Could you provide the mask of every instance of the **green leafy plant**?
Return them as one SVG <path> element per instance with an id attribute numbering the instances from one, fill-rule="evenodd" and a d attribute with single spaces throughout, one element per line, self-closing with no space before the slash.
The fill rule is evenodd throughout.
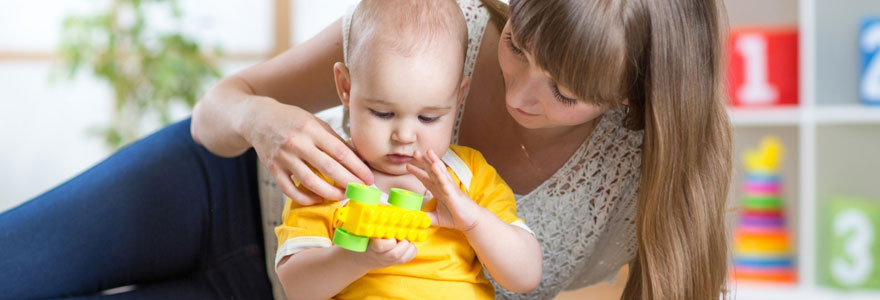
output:
<path id="1" fill-rule="evenodd" d="M 94 131 L 103 138 L 107 146 L 114 149 L 139 138 L 144 124 L 151 121 L 164 125 L 171 122 L 173 108 L 182 104 L 188 109 L 192 108 L 207 82 L 220 77 L 215 60 L 203 53 L 198 44 L 178 32 L 157 32 L 148 26 L 145 10 L 159 8 L 169 13 L 173 22 L 179 23 L 182 13 L 176 0 L 113 0 L 105 11 L 90 15 L 78 15 L 67 17 L 63 23 L 59 55 L 67 76 L 71 79 L 80 69 L 90 69 L 95 76 L 107 82 L 112 87 L 114 99 L 114 111 L 110 123 L 102 125 Z M 215 58 L 221 55 L 220 50 L 216 47 L 213 54 Z"/>

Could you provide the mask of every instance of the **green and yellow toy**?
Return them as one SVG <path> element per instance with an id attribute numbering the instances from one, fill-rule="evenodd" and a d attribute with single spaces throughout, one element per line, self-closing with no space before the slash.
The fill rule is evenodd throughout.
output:
<path id="1" fill-rule="evenodd" d="M 357 183 L 349 183 L 346 190 L 345 194 L 349 201 L 347 205 L 336 210 L 335 215 L 334 227 L 336 227 L 332 240 L 334 244 L 351 251 L 362 252 L 366 251 L 370 238 L 393 238 L 415 242 L 420 242 L 427 239 L 426 229 L 430 226 L 431 220 L 425 212 L 421 211 L 423 196 L 407 190 L 394 188 L 390 190 L 388 201 L 390 205 L 379 204 L 381 193 L 377 188 Z"/>

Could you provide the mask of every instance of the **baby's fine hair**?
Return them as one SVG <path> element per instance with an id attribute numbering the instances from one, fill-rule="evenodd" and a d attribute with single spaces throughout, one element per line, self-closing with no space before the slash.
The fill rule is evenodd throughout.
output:
<path id="1" fill-rule="evenodd" d="M 358 63 L 358 59 L 364 56 L 364 50 L 374 51 L 380 49 L 404 56 L 410 56 L 425 50 L 430 50 L 432 46 L 441 43 L 458 42 L 461 46 L 461 62 L 463 67 L 466 55 L 468 35 L 465 20 L 461 10 L 454 0 L 363 0 L 354 11 L 352 18 L 349 36 L 348 55 L 346 63 L 351 69 Z"/>

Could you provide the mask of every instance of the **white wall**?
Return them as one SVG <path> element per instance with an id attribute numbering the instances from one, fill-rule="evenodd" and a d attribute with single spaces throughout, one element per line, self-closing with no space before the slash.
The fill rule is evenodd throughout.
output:
<path id="1" fill-rule="evenodd" d="M 313 1 L 315 0 L 293 0 L 291 10 L 292 24 L 291 39 L 295 44 L 305 41 L 319 32 L 332 22 L 341 17 L 344 12 L 351 6 L 359 2 L 355 0 Z"/>
<path id="2" fill-rule="evenodd" d="M 55 67 L 52 61 L 39 58 L 33 59 L 0 59 L 0 213 L 65 181 L 105 158 L 109 154 L 99 138 L 87 134 L 88 129 L 109 119 L 112 102 L 109 86 L 83 71 L 73 81 L 59 80 L 50 83 L 49 77 Z M 182 24 L 175 24 L 160 13 L 150 14 L 149 22 L 154 22 L 161 28 L 182 28 L 184 32 L 200 41 L 203 46 L 219 45 L 229 54 L 256 54 L 269 53 L 273 48 L 274 0 L 249 1 L 245 0 L 179 0 L 186 18 Z M 53 52 L 60 38 L 61 23 L 65 15 L 92 11 L 111 1 L 59 0 L 28 1 L 0 0 L 0 53 L 20 53 L 44 56 Z M 305 40 L 339 17 L 346 8 L 357 1 L 329 1 L 293 0 L 291 10 L 291 40 L 297 43 Z M 222 62 L 222 72 L 227 75 L 259 62 L 238 60 Z"/>

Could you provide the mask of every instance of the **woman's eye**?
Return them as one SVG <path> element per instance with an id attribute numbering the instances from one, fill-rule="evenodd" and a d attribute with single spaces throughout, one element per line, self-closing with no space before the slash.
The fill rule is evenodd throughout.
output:
<path id="1" fill-rule="evenodd" d="M 389 119 L 395 116 L 393 112 L 383 112 L 370 109 L 371 114 L 382 119 Z"/>
<path id="2" fill-rule="evenodd" d="M 505 36 L 505 43 L 510 50 L 512 52 L 518 56 L 523 56 L 523 52 L 520 48 L 516 47 L 514 43 L 513 42 L 511 33 L 507 33 Z"/>
<path id="3" fill-rule="evenodd" d="M 419 116 L 419 120 L 424 123 L 431 123 L 436 121 L 441 117 L 437 116 L 435 117 Z"/>
<path id="4" fill-rule="evenodd" d="M 555 98 L 562 103 L 566 105 L 574 105 L 577 100 L 575 99 L 564 96 L 559 90 L 559 89 L 558 85 L 554 82 L 551 81 L 550 85 Z"/>

